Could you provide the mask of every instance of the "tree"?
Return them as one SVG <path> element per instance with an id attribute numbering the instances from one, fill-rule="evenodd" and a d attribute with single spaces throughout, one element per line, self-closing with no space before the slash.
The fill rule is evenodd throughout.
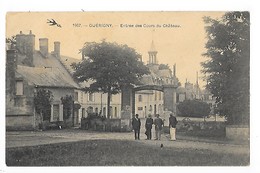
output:
<path id="1" fill-rule="evenodd" d="M 77 64 L 72 64 L 72 67 L 75 69 L 74 78 L 80 82 L 91 80 L 93 82 L 90 86 L 85 88 L 85 92 L 102 92 L 108 94 L 107 101 L 107 117 L 110 118 L 110 102 L 111 94 L 116 94 L 120 92 L 123 86 L 131 85 L 140 84 L 140 80 L 143 75 L 149 73 L 148 68 L 139 60 L 141 56 L 134 50 L 136 49 L 131 48 L 126 45 L 120 45 L 116 43 L 112 43 L 102 40 L 102 43 L 91 42 L 87 42 L 81 50 L 83 57 L 88 57 L 81 62 Z"/>
<path id="2" fill-rule="evenodd" d="M 66 123 L 66 121 L 70 116 L 72 112 L 73 104 L 73 100 L 71 95 L 66 95 L 65 97 L 61 97 L 61 101 L 63 105 L 63 117 L 65 121 Z"/>
<path id="3" fill-rule="evenodd" d="M 167 64 L 159 64 L 159 70 L 170 69 L 169 65 Z"/>
<path id="4" fill-rule="evenodd" d="M 16 36 L 11 36 L 11 38 L 6 38 L 6 43 L 9 44 L 11 49 L 14 49 L 16 46 Z"/>
<path id="5" fill-rule="evenodd" d="M 39 89 L 34 95 L 34 100 L 35 110 L 41 117 L 41 122 L 45 120 L 46 120 L 50 121 L 51 111 L 51 104 L 53 100 L 53 96 L 51 91 L 43 89 Z"/>
<path id="6" fill-rule="evenodd" d="M 217 20 L 207 17 L 203 18 L 206 25 L 207 38 L 208 38 L 206 45 L 207 52 L 203 55 L 209 58 L 208 60 L 202 63 L 203 68 L 202 72 L 204 72 L 207 83 L 207 87 L 216 99 L 217 109 L 219 113 L 227 117 L 228 123 L 233 124 L 249 124 L 249 70 L 250 48 L 250 17 L 248 12 L 227 12 L 222 18 Z"/>
<path id="7" fill-rule="evenodd" d="M 179 103 L 177 106 L 178 110 L 179 110 L 181 115 L 183 116 L 190 117 L 207 117 L 209 115 L 210 111 L 210 105 L 205 102 L 198 100 L 184 100 L 184 101 Z"/>

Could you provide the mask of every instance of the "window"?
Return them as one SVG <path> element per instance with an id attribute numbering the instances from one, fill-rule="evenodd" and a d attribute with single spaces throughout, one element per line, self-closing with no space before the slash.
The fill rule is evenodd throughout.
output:
<path id="1" fill-rule="evenodd" d="M 142 102 L 142 95 L 138 95 L 138 102 Z"/>
<path id="2" fill-rule="evenodd" d="M 89 113 L 93 113 L 93 107 L 89 106 L 87 109 L 88 114 Z"/>
<path id="3" fill-rule="evenodd" d="M 80 92 L 81 98 L 80 97 L 82 104 L 83 102 L 83 92 Z"/>
<path id="4" fill-rule="evenodd" d="M 162 92 L 159 92 L 159 100 L 162 100 Z"/>
<path id="5" fill-rule="evenodd" d="M 103 107 L 103 115 L 106 116 L 106 107 Z"/>
<path id="6" fill-rule="evenodd" d="M 142 111 L 143 109 L 143 107 L 138 107 L 138 111 Z"/>
<path id="7" fill-rule="evenodd" d="M 78 92 L 74 92 L 74 101 L 78 101 Z"/>
<path id="8" fill-rule="evenodd" d="M 154 97 L 156 102 L 157 98 L 157 91 L 155 91 L 154 95 L 155 93 L 155 97 Z"/>
<path id="9" fill-rule="evenodd" d="M 98 114 L 98 108 L 95 108 L 95 113 Z"/>
<path id="10" fill-rule="evenodd" d="M 117 118 L 117 108 L 116 106 L 114 112 L 115 110 L 115 118 Z"/>
<path id="11" fill-rule="evenodd" d="M 88 101 L 89 101 L 93 102 L 94 100 L 94 93 L 90 93 L 88 94 L 89 98 L 88 96 Z"/>
<path id="12" fill-rule="evenodd" d="M 23 95 L 23 81 L 16 81 L 16 95 Z"/>
<path id="13" fill-rule="evenodd" d="M 150 105 L 149 111 L 152 111 L 152 105 Z"/>
<path id="14" fill-rule="evenodd" d="M 82 108 L 82 118 L 85 118 L 85 108 Z"/>
<path id="15" fill-rule="evenodd" d="M 59 104 L 54 104 L 53 107 L 53 121 L 59 121 L 59 115 L 60 113 Z"/>

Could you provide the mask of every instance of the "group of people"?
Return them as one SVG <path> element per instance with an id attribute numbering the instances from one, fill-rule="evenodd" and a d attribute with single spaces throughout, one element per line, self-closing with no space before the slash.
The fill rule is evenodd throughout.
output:
<path id="1" fill-rule="evenodd" d="M 145 133 L 147 137 L 147 140 L 151 140 L 152 138 L 152 130 L 153 124 L 155 127 L 155 140 L 161 140 L 161 135 L 164 124 L 163 120 L 161 119 L 159 114 L 156 114 L 156 119 L 155 117 L 154 121 L 149 113 L 147 120 L 146 118 L 145 127 L 146 130 Z M 176 140 L 176 126 L 178 122 L 176 118 L 173 113 L 171 113 L 169 119 L 170 136 L 170 140 Z M 135 136 L 135 140 L 140 140 L 140 135 L 141 121 L 138 114 L 136 114 L 134 118 L 133 116 L 132 122 L 132 126 L 134 131 Z"/>

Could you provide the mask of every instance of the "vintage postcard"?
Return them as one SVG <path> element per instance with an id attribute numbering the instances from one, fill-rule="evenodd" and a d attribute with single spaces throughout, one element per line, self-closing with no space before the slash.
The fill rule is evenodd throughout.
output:
<path id="1" fill-rule="evenodd" d="M 246 167 L 250 166 L 249 90 L 250 34 L 250 11 L 212 11 L 144 12 L 87 12 L 83 10 L 79 12 L 6 12 L 6 50 L 6 84 L 5 89 L 6 105 L 5 109 L 6 149 L 6 167 L 25 166 L 241 166 Z"/>

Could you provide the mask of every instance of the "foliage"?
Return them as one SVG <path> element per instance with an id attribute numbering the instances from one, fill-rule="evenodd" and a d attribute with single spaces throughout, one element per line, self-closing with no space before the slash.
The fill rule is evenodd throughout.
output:
<path id="1" fill-rule="evenodd" d="M 210 105 L 205 102 L 203 102 L 199 100 L 184 100 L 184 101 L 179 103 L 177 106 L 177 107 L 180 112 L 181 116 L 192 117 L 205 117 L 209 115 L 210 111 Z"/>
<path id="2" fill-rule="evenodd" d="M 159 70 L 170 69 L 169 65 L 167 64 L 159 64 Z"/>
<path id="3" fill-rule="evenodd" d="M 73 101 L 73 99 L 71 95 L 66 95 L 65 97 L 61 97 L 61 101 L 63 105 L 63 116 L 65 120 L 69 118 L 72 113 Z"/>
<path id="4" fill-rule="evenodd" d="M 89 87 L 85 87 L 85 91 L 90 92 L 99 92 L 108 93 L 107 103 L 108 104 L 107 114 L 109 118 L 110 110 L 110 100 L 111 94 L 116 94 L 120 92 L 122 86 L 139 84 L 142 76 L 149 73 L 148 69 L 140 60 L 140 55 L 134 50 L 136 49 L 131 48 L 126 45 L 120 45 L 116 43 L 112 43 L 102 40 L 102 43 L 91 42 L 87 42 L 81 50 L 83 57 L 88 57 L 81 62 L 77 64 L 72 64 L 72 67 L 75 69 L 74 78 L 80 82 L 87 81 L 92 81 Z"/>
<path id="5" fill-rule="evenodd" d="M 42 120 L 50 120 L 51 112 L 51 103 L 53 100 L 53 96 L 51 91 L 43 89 L 39 89 L 34 95 L 34 99 L 35 111 L 42 116 Z"/>
<path id="6" fill-rule="evenodd" d="M 16 44 L 16 36 L 12 36 L 11 38 L 6 38 L 6 43 L 11 45 L 11 48 L 15 48 Z"/>
<path id="7" fill-rule="evenodd" d="M 218 113 L 227 117 L 228 123 L 233 124 L 249 124 L 249 70 L 250 48 L 250 17 L 248 12 L 228 12 L 220 20 L 212 19 L 208 17 L 204 18 L 208 40 L 206 46 L 207 52 L 203 55 L 209 58 L 208 60 L 202 63 L 203 68 L 202 72 L 204 72 L 207 83 L 207 87 L 216 99 Z"/>

